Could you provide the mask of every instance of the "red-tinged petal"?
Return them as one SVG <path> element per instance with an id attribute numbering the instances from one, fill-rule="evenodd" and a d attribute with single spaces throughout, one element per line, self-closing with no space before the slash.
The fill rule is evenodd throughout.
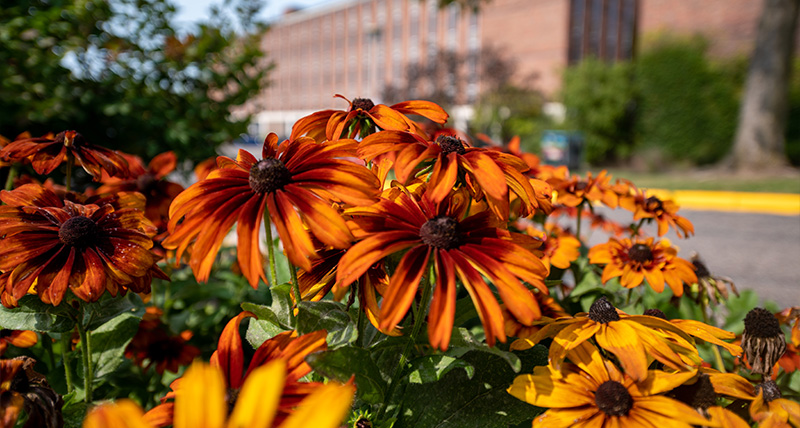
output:
<path id="1" fill-rule="evenodd" d="M 358 115 L 358 111 L 351 111 L 347 113 L 342 111 L 337 111 L 332 114 L 326 126 L 325 133 L 327 140 L 335 140 L 341 138 L 345 127 L 350 121 Z M 350 137 L 349 135 L 344 137 Z"/>
<path id="2" fill-rule="evenodd" d="M 243 205 L 248 199 L 252 197 L 252 194 L 246 193 L 234 197 L 229 200 L 212 213 L 208 218 L 213 226 L 203 229 L 199 234 L 190 259 L 190 264 L 197 280 L 201 282 L 207 281 L 212 267 L 223 240 L 237 219 L 240 211 Z"/>
<path id="3" fill-rule="evenodd" d="M 427 118 L 436 123 L 443 124 L 448 120 L 449 115 L 438 105 L 432 102 L 420 100 L 412 100 L 395 104 L 391 106 L 391 109 L 407 115 L 419 115 Z"/>
<path id="4" fill-rule="evenodd" d="M 377 156 L 406 149 L 410 145 L 421 145 L 423 150 L 427 145 L 424 140 L 410 133 L 400 131 L 388 130 L 372 134 L 364 138 L 358 145 L 358 156 L 365 160 L 369 161 Z"/>
<path id="5" fill-rule="evenodd" d="M 58 271 L 52 281 L 49 281 L 49 286 L 45 292 L 49 295 L 49 299 L 55 307 L 60 303 L 68 287 L 71 273 L 76 254 L 75 248 L 69 248 L 67 259 Z"/>
<path id="6" fill-rule="evenodd" d="M 367 113 L 373 120 L 379 128 L 386 130 L 411 131 L 411 129 L 407 120 L 402 114 L 383 104 L 377 104 Z"/>
<path id="7" fill-rule="evenodd" d="M 283 190 L 279 190 L 269 195 L 267 199 L 270 212 L 270 217 L 275 225 L 284 247 L 287 256 L 293 264 L 307 271 L 311 269 L 310 257 L 315 257 L 316 250 L 308 232 L 305 227 L 299 215 L 292 204 L 287 194 Z"/>
<path id="8" fill-rule="evenodd" d="M 264 196 L 260 195 L 248 200 L 243 207 L 239 215 L 237 227 L 237 259 L 243 274 L 253 288 L 257 288 L 259 279 L 262 279 L 267 285 L 269 282 L 266 277 L 263 266 L 263 261 L 259 247 L 260 237 L 260 230 L 266 202 Z"/>
<path id="9" fill-rule="evenodd" d="M 281 359 L 287 362 L 287 381 L 295 382 L 311 372 L 311 368 L 304 360 L 310 354 L 327 349 L 326 339 L 328 331 L 320 330 L 297 337 L 291 332 L 284 332 L 264 342 L 255 352 L 245 377 L 246 378 L 253 369 L 271 360 Z"/>
<path id="10" fill-rule="evenodd" d="M 54 143 L 41 148 L 34 154 L 31 163 L 36 172 L 41 175 L 47 175 L 58 167 L 65 159 L 67 150 L 63 144 L 59 143 Z"/>
<path id="11" fill-rule="evenodd" d="M 461 157 L 467 162 L 463 164 L 474 177 L 484 192 L 493 198 L 498 199 L 503 199 L 508 197 L 508 188 L 505 177 L 502 170 L 491 157 L 487 155 L 478 149 L 473 149 Z"/>
<path id="12" fill-rule="evenodd" d="M 242 312 L 227 323 L 220 337 L 217 348 L 211 357 L 210 364 L 221 369 L 230 389 L 240 389 L 243 382 L 244 364 L 244 353 L 241 338 L 239 332 L 239 326 L 242 320 L 247 317 L 254 317 L 255 315 L 250 312 Z"/>
<path id="13" fill-rule="evenodd" d="M 352 246 L 340 260 L 337 272 L 336 287 L 346 287 L 360 277 L 374 264 L 389 255 L 420 243 L 418 233 L 397 230 L 378 233 L 367 238 Z"/>
<path id="14" fill-rule="evenodd" d="M 325 128 L 330 118 L 337 110 L 325 110 L 323 111 L 319 111 L 300 119 L 293 125 L 291 134 L 289 139 L 293 141 L 294 140 L 301 136 L 306 135 L 320 142 L 325 139 Z"/>
<path id="15" fill-rule="evenodd" d="M 462 283 L 468 291 L 477 311 L 485 330 L 487 344 L 493 347 L 497 337 L 503 342 L 507 339 L 504 330 L 504 319 L 501 308 L 493 294 L 483 279 L 480 273 L 473 267 L 471 262 L 464 258 L 460 252 L 452 250 L 449 254 L 452 258 L 456 266 L 456 272 Z"/>
<path id="16" fill-rule="evenodd" d="M 248 151 L 243 149 L 239 149 L 237 153 L 236 163 L 241 167 L 248 171 L 253 166 L 258 162 L 258 159 L 252 154 Z"/>
<path id="17" fill-rule="evenodd" d="M 286 185 L 286 195 L 302 214 L 304 219 L 312 233 L 321 241 L 325 244 L 341 249 L 349 247 L 354 238 L 350 232 L 348 227 L 341 215 L 328 203 L 319 198 L 312 193 L 298 186 L 290 185 Z"/>
<path id="18" fill-rule="evenodd" d="M 20 331 L 16 331 L 10 335 L 7 339 L 10 344 L 17 347 L 26 348 L 30 347 L 38 343 L 38 338 L 37 334 L 33 331 L 25 330 Z M 1 351 L 0 355 L 2 355 Z"/>
<path id="19" fill-rule="evenodd" d="M 153 174 L 157 179 L 161 179 L 174 170 L 175 170 L 177 163 L 177 157 L 173 151 L 167 151 L 156 156 L 149 162 L 149 172 Z"/>
<path id="20" fill-rule="evenodd" d="M 414 299 L 421 278 L 427 266 L 430 253 L 430 247 L 423 245 L 419 245 L 406 253 L 401 260 L 390 280 L 389 286 L 381 307 L 383 318 L 381 325 L 381 329 L 391 329 L 400 323 L 407 312 Z"/>
<path id="21" fill-rule="evenodd" d="M 144 414 L 143 418 L 151 427 L 160 428 L 172 425 L 174 418 L 174 402 L 169 401 L 158 405 Z"/>
<path id="22" fill-rule="evenodd" d="M 109 248 L 104 245 L 97 245 L 98 252 L 104 252 L 112 263 L 128 275 L 139 277 L 145 275 L 146 273 L 155 262 L 155 256 L 147 249 L 129 241 L 109 236 L 108 240 L 113 246 Z"/>
<path id="23" fill-rule="evenodd" d="M 446 250 L 435 250 L 435 256 L 436 282 L 433 297 L 428 315 L 429 319 L 428 329 L 430 342 L 433 347 L 446 351 L 448 347 L 453 327 L 455 313 L 456 291 L 455 263 Z"/>
<path id="24" fill-rule="evenodd" d="M 93 249 L 86 249 L 77 261 L 73 269 L 73 274 L 70 278 L 70 285 L 73 292 L 85 301 L 96 301 L 106 289 L 108 278 L 106 273 L 106 269 L 111 270 L 108 262 L 104 263 L 102 258 Z"/>
<path id="25" fill-rule="evenodd" d="M 452 152 L 445 156 L 439 155 L 438 159 L 434 166 L 429 179 L 429 187 L 426 194 L 431 200 L 437 203 L 441 202 L 445 198 L 449 195 L 455 185 L 458 174 L 458 166 L 457 153 Z"/>
<path id="26" fill-rule="evenodd" d="M 51 190 L 37 184 L 28 183 L 10 191 L 6 190 L 0 191 L 0 200 L 10 206 L 18 206 L 59 207 L 63 206 L 62 200 Z"/>
<path id="27" fill-rule="evenodd" d="M 279 141 L 278 136 L 274 132 L 270 132 L 265 138 L 262 148 L 262 159 L 271 158 L 277 157 Z M 295 136 L 289 139 L 291 140 L 295 140 Z"/>
<path id="28" fill-rule="evenodd" d="M 408 183 L 409 179 L 419 164 L 425 160 L 436 158 L 441 151 L 438 145 L 432 145 L 428 147 L 421 145 L 416 145 L 410 146 L 399 152 L 396 157 L 395 164 L 395 173 L 398 181 L 404 184 Z"/>

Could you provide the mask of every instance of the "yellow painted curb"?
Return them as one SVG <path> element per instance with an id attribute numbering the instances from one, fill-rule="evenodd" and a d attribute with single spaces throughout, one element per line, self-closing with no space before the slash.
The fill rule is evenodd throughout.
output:
<path id="1" fill-rule="evenodd" d="M 800 215 L 800 194 L 766 193 L 714 191 L 674 190 L 658 189 L 648 189 L 648 194 L 654 194 L 662 199 L 673 199 L 682 209 L 697 210 L 756 213 L 791 216 Z"/>

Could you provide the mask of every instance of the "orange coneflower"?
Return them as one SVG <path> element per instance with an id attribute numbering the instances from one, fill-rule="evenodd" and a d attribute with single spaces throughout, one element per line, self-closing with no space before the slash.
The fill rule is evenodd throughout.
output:
<path id="1" fill-rule="evenodd" d="M 8 346 L 10 345 L 23 348 L 28 348 L 34 345 L 39 341 L 36 332 L 28 330 L 18 330 L 0 329 L 0 357 L 4 354 Z"/>
<path id="2" fill-rule="evenodd" d="M 441 107 L 434 103 L 427 101 L 416 100 L 403 102 L 389 106 L 378 104 L 367 98 L 355 98 L 351 101 L 337 93 L 335 97 L 342 98 L 350 104 L 348 111 L 338 110 L 327 110 L 316 112 L 300 119 L 293 125 L 290 140 L 306 135 L 318 141 L 350 138 L 363 137 L 374 132 L 376 127 L 385 130 L 416 131 L 424 135 L 417 126 L 406 114 L 419 115 L 425 117 L 438 124 L 444 124 L 449 116 Z"/>
<path id="3" fill-rule="evenodd" d="M 177 335 L 172 335 L 167 331 L 168 327 L 160 320 L 161 310 L 152 306 L 148 306 L 139 326 L 139 330 L 125 349 L 125 356 L 133 360 L 133 363 L 145 369 L 145 370 L 154 365 L 157 373 L 162 374 L 166 370 L 174 373 L 178 372 L 180 367 L 188 365 L 201 353 L 198 348 L 187 343 L 192 338 L 192 332 L 187 330 Z"/>
<path id="4" fill-rule="evenodd" d="M 697 278 L 694 272 L 694 266 L 689 262 L 677 256 L 677 249 L 671 246 L 669 240 L 656 241 L 652 238 L 630 240 L 626 238 L 621 240 L 611 237 L 607 243 L 594 246 L 589 252 L 589 261 L 593 264 L 605 264 L 601 280 L 604 284 L 613 278 L 620 277 L 620 284 L 627 288 L 634 288 L 639 286 L 645 278 L 655 292 L 663 292 L 665 282 L 677 297 L 683 296 L 683 283 L 692 284 L 697 282 Z"/>
<path id="5" fill-rule="evenodd" d="M 319 428 L 338 428 L 349 412 L 355 390 L 351 383 L 342 385 L 333 383 L 322 385 L 302 401 L 288 419 L 283 420 L 277 412 L 287 377 L 285 360 L 277 360 L 256 369 L 235 397 L 227 388 L 220 368 L 198 362 L 193 364 L 182 377 L 184 388 L 175 396 L 175 413 L 173 427 L 178 428 L 223 428 L 227 427 L 290 428 L 312 427 Z M 162 425 L 149 414 L 145 415 L 140 407 L 132 401 L 125 399 L 112 404 L 101 404 L 90 411 L 84 422 L 83 428 L 154 428 Z"/>
<path id="6" fill-rule="evenodd" d="M 783 398 L 779 388 L 775 382 L 771 380 L 767 380 L 756 386 L 756 395 L 749 407 L 749 412 L 751 417 L 754 421 L 758 422 L 760 427 L 800 427 L 800 402 L 793 400 Z"/>
<path id="7" fill-rule="evenodd" d="M 17 300 L 26 294 L 35 281 L 37 293 L 43 302 L 58 306 L 69 288 L 78 297 L 86 301 L 97 301 L 106 289 L 113 295 L 130 289 L 136 292 L 149 292 L 151 276 L 169 279 L 156 265 L 156 257 L 151 250 L 153 243 L 148 232 L 152 227 L 135 204 L 135 199 L 124 194 L 95 200 L 92 204 L 80 204 L 61 200 L 54 192 L 38 185 L 28 184 L 11 191 L 0 191 L 0 199 L 8 205 L 0 207 L 0 236 L 4 236 L 0 250 L 0 266 L 5 282 L 2 286 L 2 303 L 7 306 L 16 306 Z"/>
<path id="8" fill-rule="evenodd" d="M 69 156 L 73 157 L 84 170 L 96 180 L 101 178 L 101 170 L 105 170 L 109 175 L 117 177 L 128 177 L 130 173 L 127 161 L 118 152 L 88 143 L 83 136 L 75 131 L 69 130 L 53 136 L 49 134 L 42 137 L 30 138 L 13 141 L 0 150 L 0 160 L 20 162 L 30 157 L 32 166 L 37 173 L 43 175 L 48 174 L 54 170 Z"/>
<path id="9" fill-rule="evenodd" d="M 244 275 L 252 286 L 256 288 L 260 278 L 267 283 L 259 247 L 259 235 L 265 208 L 276 228 L 290 262 L 306 270 L 311 268 L 310 258 L 315 258 L 315 249 L 309 231 L 323 243 L 336 248 L 348 248 L 353 238 L 344 220 L 332 205 L 335 200 L 353 204 L 369 204 L 378 192 L 378 179 L 370 170 L 343 158 L 352 156 L 353 139 L 319 144 L 305 137 L 279 144 L 277 135 L 271 132 L 265 140 L 260 161 L 244 150 L 240 150 L 236 160 L 221 156 L 217 160 L 220 168 L 211 172 L 206 179 L 193 185 L 176 198 L 170 207 L 169 237 L 162 243 L 166 249 L 177 249 L 178 260 L 190 244 L 195 243 L 189 263 L 198 281 L 207 281 L 218 250 L 228 230 L 237 222 L 238 245 L 237 258 Z"/>
<path id="10" fill-rule="evenodd" d="M 520 158 L 501 152 L 468 146 L 464 141 L 452 135 L 439 134 L 434 141 L 429 141 L 422 137 L 408 132 L 396 131 L 383 131 L 367 137 L 359 143 L 358 153 L 364 159 L 369 161 L 379 156 L 393 153 L 397 155 L 394 164 L 397 180 L 406 185 L 411 178 L 425 168 L 430 168 L 428 197 L 435 202 L 441 202 L 451 191 L 454 187 L 466 187 L 475 200 L 483 200 L 484 196 L 490 208 L 502 219 L 509 218 L 509 193 L 514 193 L 520 201 L 521 215 L 525 216 L 540 208 L 539 198 L 543 198 L 547 192 L 536 192 L 531 184 L 531 179 L 521 174 L 529 169 Z"/>
<path id="11" fill-rule="evenodd" d="M 510 348 L 519 350 L 529 348 L 546 338 L 554 338 L 549 350 L 549 362 L 555 369 L 559 368 L 568 352 L 593 337 L 598 346 L 615 355 L 624 369 L 626 374 L 637 380 L 645 379 L 650 361 L 654 359 L 675 370 L 686 370 L 697 366 L 702 363 L 691 337 L 675 326 L 664 320 L 649 316 L 631 316 L 619 313 L 615 307 L 603 296 L 594 302 L 587 313 L 580 313 L 573 317 L 542 321 L 543 326 L 533 337 L 516 340 Z"/>
<path id="12" fill-rule="evenodd" d="M 513 396 L 531 404 L 549 409 L 534 420 L 533 426 L 553 428 L 586 427 L 608 428 L 617 427 L 644 428 L 690 428 L 694 425 L 707 425 L 709 421 L 685 404 L 662 395 L 694 376 L 694 372 L 670 373 L 654 370 L 648 372 L 646 381 L 640 381 L 620 372 L 613 364 L 603 359 L 598 350 L 586 342 L 571 351 L 569 357 L 572 363 L 564 366 L 559 372 L 550 366 L 534 367 L 534 374 L 517 376 L 507 391 Z"/>
<path id="13" fill-rule="evenodd" d="M 521 338 L 530 338 L 542 328 L 541 324 L 535 323 L 531 325 L 522 324 L 504 305 L 501 305 L 503 313 L 505 332 L 507 336 Z M 552 318 L 552 319 L 570 316 L 561 305 L 558 304 L 551 296 L 538 292 L 532 292 L 533 295 L 537 302 L 543 317 Z"/>
<path id="14" fill-rule="evenodd" d="M 245 365 L 245 355 L 239 330 L 240 323 L 244 318 L 255 316 L 249 312 L 243 312 L 229 321 L 220 337 L 217 349 L 211 357 L 211 365 L 221 370 L 226 388 L 234 399 L 244 387 L 250 377 L 260 367 L 276 360 L 285 360 L 285 378 L 277 409 L 277 418 L 281 420 L 291 413 L 293 408 L 311 393 L 323 385 L 316 382 L 300 382 L 301 378 L 311 372 L 311 368 L 305 361 L 306 356 L 312 353 L 325 350 L 327 332 L 322 330 L 300 336 L 295 332 L 283 332 L 266 341 L 256 349 L 248 365 Z M 168 400 L 180 395 L 182 390 L 186 387 L 183 379 L 179 378 L 170 385 L 173 391 L 161 400 L 164 403 L 147 412 L 151 421 L 158 421 L 156 426 L 165 426 L 173 423 L 174 402 Z"/>
<path id="15" fill-rule="evenodd" d="M 400 191 L 393 200 L 383 199 L 373 206 L 349 211 L 364 238 L 347 251 L 339 263 L 337 275 L 337 287 L 347 287 L 376 263 L 390 255 L 407 250 L 391 278 L 381 308 L 381 328 L 388 331 L 400 323 L 410 307 L 431 258 L 436 278 L 429 316 L 428 331 L 431 345 L 444 350 L 448 347 L 454 320 L 456 284 L 457 276 L 470 293 L 486 332 L 486 342 L 493 346 L 496 339 L 505 341 L 501 308 L 488 286 L 484 276 L 494 284 L 507 307 L 521 321 L 528 323 L 540 317 L 539 308 L 529 291 L 519 280 L 525 281 L 547 294 L 543 281 L 548 271 L 535 255 L 517 243 L 531 238 L 495 227 L 495 221 L 489 211 L 483 211 L 464 218 L 467 205 L 464 195 L 455 194 L 440 203 L 433 202 L 426 191 L 419 200 L 413 193 Z"/>
<path id="16" fill-rule="evenodd" d="M 620 198 L 620 206 L 634 213 L 634 220 L 653 219 L 657 222 L 658 236 L 664 236 L 667 232 L 670 226 L 674 229 L 677 235 L 682 238 L 690 236 L 694 234 L 694 228 L 691 222 L 687 219 L 677 214 L 679 207 L 673 200 L 663 200 L 653 195 L 648 196 L 644 190 L 642 190 Z"/>
<path id="17" fill-rule="evenodd" d="M 691 336 L 724 348 L 735 357 L 740 356 L 743 351 L 741 347 L 736 344 L 727 342 L 724 340 L 733 340 L 737 336 L 733 333 L 698 321 L 689 319 L 668 319 L 662 310 L 656 309 L 648 309 L 644 311 L 643 315 L 657 317 L 665 320 L 677 327 L 687 334 Z"/>

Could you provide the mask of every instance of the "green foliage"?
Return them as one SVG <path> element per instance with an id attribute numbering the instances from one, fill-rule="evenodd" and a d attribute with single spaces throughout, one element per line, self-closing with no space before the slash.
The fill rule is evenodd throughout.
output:
<path id="1" fill-rule="evenodd" d="M 712 63 L 706 55 L 707 43 L 700 37 L 688 39 L 665 35 L 659 35 L 648 44 L 636 61 L 636 77 L 640 95 L 639 128 L 643 146 L 658 149 L 674 160 L 681 160 L 696 164 L 706 164 L 718 161 L 729 151 L 736 128 L 739 97 L 745 69 L 740 61 L 717 65 Z"/>
<path id="2" fill-rule="evenodd" d="M 474 134 L 480 133 L 488 135 L 497 142 L 505 143 L 515 136 L 520 136 L 522 149 L 529 152 L 538 151 L 543 130 L 554 125 L 541 113 L 544 101 L 543 95 L 538 91 L 509 83 L 505 83 L 494 90 L 484 92 L 475 105 L 475 117 L 470 122 L 470 132 Z"/>
<path id="3" fill-rule="evenodd" d="M 787 121 L 786 140 L 786 154 L 791 164 L 795 166 L 800 166 L 800 57 L 794 61 L 790 79 L 789 108 Z"/>
<path id="4" fill-rule="evenodd" d="M 636 110 L 637 93 L 633 78 L 633 66 L 629 63 L 621 62 L 609 64 L 597 59 L 586 59 L 577 65 L 567 69 L 564 74 L 562 96 L 567 112 L 567 127 L 583 132 L 585 143 L 585 160 L 591 164 L 602 164 L 625 159 L 631 155 L 635 143 L 634 114 Z"/>
<path id="5" fill-rule="evenodd" d="M 0 305 L 0 325 L 2 328 L 15 330 L 31 330 L 41 332 L 70 332 L 75 326 L 75 319 L 77 311 L 65 302 L 56 307 L 42 302 L 37 296 L 28 295 L 20 299 L 18 308 L 10 309 Z"/>
<path id="6" fill-rule="evenodd" d="M 261 28 L 244 15 L 253 12 L 252 8 L 237 7 L 255 3 L 245 0 L 232 3 L 243 14 L 237 22 L 215 13 L 215 20 L 198 26 L 189 34 L 182 35 L 172 23 L 175 8 L 169 0 L 117 0 L 112 2 L 76 0 L 53 1 L 6 1 L 0 9 L 0 60 L 4 65 L 0 70 L 0 135 L 11 137 L 28 130 L 35 136 L 68 129 L 78 130 L 91 142 L 149 157 L 167 150 L 175 150 L 183 159 L 200 160 L 213 155 L 215 147 L 244 133 L 250 118 L 245 115 L 233 117 L 230 111 L 255 95 L 262 87 L 268 67 L 260 63 L 262 55 L 257 40 Z"/>

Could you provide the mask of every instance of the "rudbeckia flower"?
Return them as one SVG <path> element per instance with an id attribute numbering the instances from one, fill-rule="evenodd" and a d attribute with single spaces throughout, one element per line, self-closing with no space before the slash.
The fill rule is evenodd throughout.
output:
<path id="1" fill-rule="evenodd" d="M 166 370 L 174 373 L 178 372 L 180 367 L 188 365 L 202 353 L 198 348 L 187 343 L 192 338 L 192 332 L 188 330 L 184 331 L 177 335 L 170 334 L 167 327 L 160 319 L 162 312 L 158 308 L 149 306 L 141 321 L 137 332 L 125 350 L 125 357 L 132 359 L 133 363 L 147 370 L 150 366 L 155 366 L 155 371 L 161 375 Z"/>
<path id="2" fill-rule="evenodd" d="M 613 278 L 620 277 L 620 284 L 627 288 L 636 288 L 645 279 L 655 292 L 663 292 L 665 282 L 677 297 L 683 296 L 683 283 L 692 284 L 698 282 L 692 264 L 684 259 L 677 257 L 677 249 L 671 246 L 669 240 L 656 241 L 652 238 L 631 240 L 627 238 L 621 240 L 611 237 L 607 243 L 594 246 L 589 252 L 589 261 L 593 264 L 605 264 L 601 280 L 604 284 Z"/>
<path id="3" fill-rule="evenodd" d="M 645 191 L 643 190 L 620 198 L 620 206 L 634 213 L 634 221 L 645 219 L 654 219 L 658 226 L 658 236 L 664 236 L 671 225 L 679 237 L 688 237 L 694 234 L 694 229 L 692 223 L 687 219 L 677 214 L 679 207 L 673 200 L 662 200 L 655 196 L 647 196 Z"/>
<path id="4" fill-rule="evenodd" d="M 299 120 L 293 125 L 290 139 L 293 140 L 304 135 L 313 138 L 317 141 L 364 137 L 374 132 L 376 127 L 383 130 L 416 131 L 418 127 L 406 114 L 419 115 L 439 124 L 444 124 L 450 116 L 439 106 L 433 102 L 417 100 L 403 102 L 390 106 L 376 104 L 368 98 L 356 98 L 351 101 L 337 93 L 335 97 L 342 98 L 350 104 L 348 111 L 336 110 L 327 110 L 316 112 Z"/>
<path id="5" fill-rule="evenodd" d="M 543 280 L 548 271 L 535 255 L 516 242 L 531 238 L 495 227 L 496 221 L 488 210 L 466 217 L 467 199 L 463 193 L 450 196 L 440 203 L 436 203 L 429 197 L 430 187 L 420 199 L 408 191 L 400 191 L 394 199 L 384 199 L 372 206 L 348 210 L 364 239 L 352 246 L 339 262 L 336 287 L 346 287 L 364 274 L 376 263 L 388 256 L 407 250 L 391 277 L 381 308 L 381 329 L 392 329 L 402 321 L 414 299 L 422 277 L 427 271 L 431 259 L 436 279 L 431 306 L 428 315 L 428 330 L 431 346 L 444 350 L 448 348 L 454 321 L 456 297 L 456 277 L 466 287 L 475 305 L 485 330 L 487 343 L 492 347 L 497 339 L 505 342 L 504 321 L 500 307 L 484 277 L 493 283 L 510 312 L 525 324 L 541 317 L 538 305 L 528 289 L 520 281 L 525 281 L 547 293 Z"/>
<path id="6" fill-rule="evenodd" d="M 177 196 L 170 207 L 169 236 L 163 243 L 164 248 L 175 249 L 178 260 L 190 244 L 194 244 L 189 263 L 198 281 L 207 281 L 216 256 L 229 229 L 238 221 L 237 233 L 238 241 L 237 255 L 239 264 L 250 285 L 256 288 L 260 279 L 267 283 L 259 243 L 260 229 L 266 208 L 270 220 L 276 227 L 286 254 L 291 263 L 306 270 L 311 270 L 311 259 L 317 256 L 309 231 L 320 241 L 335 248 L 348 248 L 353 238 L 344 220 L 332 204 L 338 201 L 356 205 L 372 203 L 378 192 L 378 178 L 365 167 L 344 159 L 353 156 L 351 149 L 355 141 L 345 140 L 319 144 L 308 138 L 286 141 L 279 145 L 277 134 L 271 133 L 265 139 L 261 161 L 242 149 L 235 160 L 222 156 L 217 159 L 219 169 L 212 171 L 205 180 L 196 183 Z"/>
<path id="7" fill-rule="evenodd" d="M 90 175 L 96 180 L 100 179 L 102 170 L 106 171 L 109 175 L 124 178 L 130 175 L 128 164 L 124 157 L 118 152 L 88 143 L 83 136 L 75 131 L 67 130 L 54 136 L 50 134 L 43 137 L 30 138 L 13 141 L 0 150 L 0 160 L 19 162 L 30 157 L 33 168 L 39 174 L 46 175 L 54 170 L 69 156 L 73 157 L 78 164 Z"/>
<path id="8" fill-rule="evenodd" d="M 760 424 L 758 426 L 764 428 L 769 427 L 800 427 L 800 402 L 793 400 L 782 398 L 780 389 L 773 380 L 768 380 L 757 385 L 756 390 L 756 396 L 750 405 L 749 410 L 752 419 Z"/>
<path id="9" fill-rule="evenodd" d="M 531 236 L 543 235 L 543 242 L 540 248 L 543 254 L 542 261 L 549 268 L 551 265 L 561 269 L 568 269 L 572 263 L 579 258 L 581 243 L 573 234 L 565 230 L 559 225 L 552 223 L 545 224 L 545 232 L 541 232 L 540 230 L 533 226 L 533 222 L 526 222 L 525 232 Z"/>
<path id="10" fill-rule="evenodd" d="M 36 332 L 27 330 L 18 330 L 0 329 L 0 356 L 2 356 L 9 345 L 10 345 L 22 348 L 28 348 L 34 345 L 39 341 Z"/>
<path id="11" fill-rule="evenodd" d="M 723 428 L 748 428 L 749 424 L 733 412 L 719 405 L 718 404 L 718 395 L 708 374 L 704 373 L 699 373 L 696 377 L 673 389 L 668 395 L 688 405 L 711 422 L 702 424 L 705 426 L 717 426 Z"/>
<path id="12" fill-rule="evenodd" d="M 694 372 L 675 373 L 671 374 L 655 370 L 649 371 L 645 381 L 639 381 L 621 372 L 610 362 L 604 361 L 596 348 L 585 342 L 570 352 L 571 364 L 566 364 L 559 373 L 549 366 L 536 366 L 532 375 L 521 375 L 516 377 L 508 392 L 515 397 L 536 406 L 550 409 L 533 420 L 533 427 L 562 428 L 610 428 L 615 427 L 690 428 L 694 425 L 707 425 L 709 421 L 685 404 L 662 395 L 694 376 Z"/>
<path id="13" fill-rule="evenodd" d="M 286 361 L 276 360 L 254 370 L 236 397 L 231 397 L 220 369 L 203 363 L 194 363 L 182 377 L 184 387 L 176 394 L 174 428 L 299 428 L 303 427 L 338 428 L 349 412 L 355 390 L 352 384 L 330 384 L 322 385 L 302 401 L 292 415 L 284 420 L 277 420 L 277 411 L 287 376 Z M 83 428 L 153 428 L 158 426 L 131 400 L 121 400 L 116 403 L 99 405 L 90 411 L 83 424 Z"/>
<path id="14" fill-rule="evenodd" d="M 603 296 L 592 304 L 588 313 L 579 313 L 573 318 L 560 318 L 554 321 L 541 321 L 546 325 L 531 338 L 519 339 L 512 344 L 511 348 L 516 350 L 529 349 L 545 338 L 554 338 L 549 350 L 549 363 L 558 370 L 568 352 L 569 352 L 593 337 L 599 347 L 615 355 L 628 376 L 639 381 L 646 379 L 650 362 L 654 359 L 675 370 L 684 371 L 698 366 L 701 361 L 692 339 L 683 331 L 664 320 L 649 316 L 631 316 L 618 313 L 615 307 Z"/>
<path id="15" fill-rule="evenodd" d="M 735 334 L 707 324 L 699 321 L 688 319 L 667 319 L 666 315 L 661 310 L 655 309 L 648 309 L 642 314 L 648 316 L 654 316 L 666 320 L 686 333 L 691 336 L 724 348 L 734 356 L 740 356 L 743 351 L 741 347 L 735 344 L 724 341 L 727 340 L 733 340 L 736 336 Z"/>
<path id="16" fill-rule="evenodd" d="M 0 207 L 0 236 L 4 236 L 0 250 L 0 269 L 6 282 L 2 284 L 3 304 L 12 307 L 36 282 L 36 291 L 42 301 L 58 306 L 69 288 L 79 299 L 96 302 L 107 289 L 112 295 L 131 289 L 136 292 L 149 292 L 151 276 L 169 279 L 155 264 L 157 258 L 152 252 L 151 225 L 137 208 L 143 200 L 135 195 L 121 195 L 95 200 L 96 204 L 85 205 L 61 200 L 51 190 L 30 183 L 11 191 L 0 191 L 0 199 L 8 205 Z"/>
<path id="17" fill-rule="evenodd" d="M 505 330 L 506 335 L 510 337 L 525 338 L 530 338 L 542 328 L 541 324 L 535 323 L 532 325 L 527 325 L 522 323 L 512 315 L 505 305 L 501 305 L 503 313 Z M 532 292 L 533 295 L 537 302 L 543 317 L 552 318 L 552 319 L 570 316 L 561 305 L 558 304 L 551 296 L 538 292 Z"/>
<path id="18" fill-rule="evenodd" d="M 293 408 L 310 394 L 324 385 L 316 382 L 300 382 L 301 378 L 311 372 L 311 368 L 305 361 L 305 357 L 312 353 L 325 350 L 327 346 L 325 340 L 328 332 L 322 330 L 300 336 L 293 332 L 283 332 L 266 341 L 256 350 L 247 366 L 245 364 L 245 355 L 239 331 L 240 322 L 245 318 L 255 316 L 249 312 L 243 312 L 229 321 L 220 337 L 217 350 L 212 354 L 210 365 L 221 370 L 225 387 L 231 396 L 231 405 L 243 391 L 250 377 L 262 366 L 275 361 L 285 361 L 285 374 L 281 383 L 283 387 L 275 412 L 278 422 L 293 412 Z M 172 424 L 175 416 L 175 403 L 169 400 L 180 396 L 182 390 L 187 387 L 182 377 L 171 383 L 172 391 L 162 399 L 162 404 L 149 411 L 146 417 L 156 425 L 160 427 Z"/>
<path id="19" fill-rule="evenodd" d="M 397 181 L 407 185 L 412 177 L 423 170 L 430 170 L 428 181 L 428 197 L 434 202 L 442 202 L 455 187 L 466 187 L 475 200 L 486 200 L 493 212 L 502 219 L 507 219 L 509 215 L 510 193 L 514 193 L 520 202 L 520 215 L 525 216 L 531 214 L 540 207 L 539 199 L 549 192 L 536 192 L 531 184 L 531 180 L 522 174 L 529 169 L 521 159 L 511 155 L 492 150 L 467 146 L 462 140 L 454 136 L 441 134 L 433 142 L 409 132 L 395 131 L 383 131 L 367 137 L 359 143 L 358 150 L 359 155 L 368 162 L 379 156 L 392 153 L 396 155 L 394 165 Z M 548 187 L 545 183 L 541 183 L 543 187 Z"/>

